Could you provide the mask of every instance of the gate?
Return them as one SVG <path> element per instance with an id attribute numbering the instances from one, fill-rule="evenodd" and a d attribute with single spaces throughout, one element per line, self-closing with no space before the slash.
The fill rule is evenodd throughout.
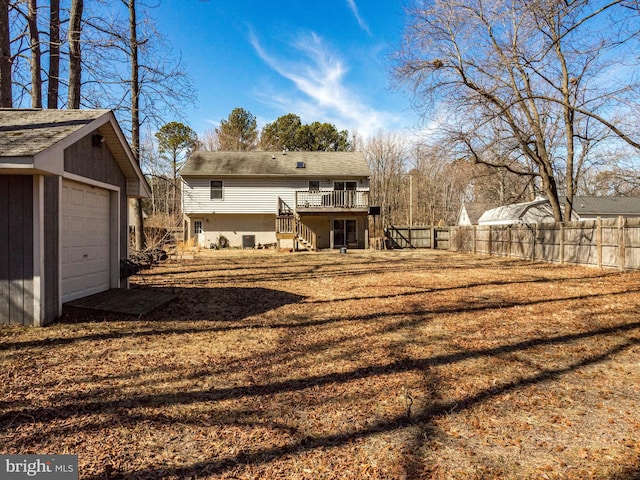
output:
<path id="1" fill-rule="evenodd" d="M 388 226 L 385 230 L 385 235 L 388 247 L 398 249 L 409 248 L 449 249 L 449 227 L 415 226 L 411 227 L 407 226 Z"/>

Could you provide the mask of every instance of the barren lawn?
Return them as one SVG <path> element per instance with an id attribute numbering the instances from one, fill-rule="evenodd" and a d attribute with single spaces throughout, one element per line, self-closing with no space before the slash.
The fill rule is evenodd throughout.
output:
<path id="1" fill-rule="evenodd" d="M 219 251 L 203 253 L 194 260 L 167 263 L 133 278 L 135 287 L 177 292 L 177 300 L 141 318 L 112 315 L 65 315 L 62 322 L 43 329 L 0 326 L 0 453 L 78 453 L 81 479 L 202 479 L 235 478 L 339 479 L 504 478 L 631 479 L 640 477 L 640 274 L 429 251 L 365 252 L 303 254 Z"/>

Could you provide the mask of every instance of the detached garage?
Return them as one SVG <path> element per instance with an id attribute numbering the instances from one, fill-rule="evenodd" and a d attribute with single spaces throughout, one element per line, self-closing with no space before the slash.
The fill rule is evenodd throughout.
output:
<path id="1" fill-rule="evenodd" d="M 149 196 L 150 189 L 112 112 L 105 110 L 74 110 L 0 109 L 0 323 L 42 326 L 51 323 L 61 314 L 63 303 L 114 288 L 127 288 L 127 279 L 120 276 L 120 260 L 128 257 L 128 199 Z"/>

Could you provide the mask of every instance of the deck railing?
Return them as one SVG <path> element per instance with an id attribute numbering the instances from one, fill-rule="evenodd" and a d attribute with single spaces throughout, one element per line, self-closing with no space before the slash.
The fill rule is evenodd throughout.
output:
<path id="1" fill-rule="evenodd" d="M 276 232 L 279 233 L 291 233 L 291 234 L 295 233 L 295 228 L 296 218 L 293 216 L 288 215 L 284 216 L 276 216 Z"/>
<path id="2" fill-rule="evenodd" d="M 310 228 L 299 220 L 297 216 L 289 215 L 283 216 L 276 216 L 276 234 L 290 234 L 293 239 L 303 242 L 306 248 L 313 250 L 317 250 L 317 234 Z"/>
<path id="3" fill-rule="evenodd" d="M 334 208 L 364 209 L 369 207 L 369 191 L 343 190 L 328 190 L 326 191 L 296 191 L 296 209 L 315 208 L 313 209 Z"/>
<path id="4" fill-rule="evenodd" d="M 313 250 L 317 250 L 317 234 L 306 225 L 299 221 L 296 221 L 295 224 L 296 231 L 298 238 L 303 240 L 306 244 L 309 247 Z"/>
<path id="5" fill-rule="evenodd" d="M 278 215 L 291 215 L 295 212 L 294 211 L 282 198 L 278 197 Z"/>

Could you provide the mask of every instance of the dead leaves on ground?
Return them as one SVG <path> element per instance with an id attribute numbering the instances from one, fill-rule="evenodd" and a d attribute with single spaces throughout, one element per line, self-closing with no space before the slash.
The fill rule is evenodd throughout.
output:
<path id="1" fill-rule="evenodd" d="M 230 478 L 361 479 L 442 478 L 633 478 L 640 470 L 640 321 L 640 274 L 609 271 L 431 251 L 280 254 L 273 252 L 211 252 L 194 260 L 162 265 L 136 278 L 137 288 L 167 289 L 179 294 L 175 301 L 139 319 L 112 315 L 64 318 L 62 323 L 41 330 L 0 326 L 0 448 L 3 453 L 78 453 L 81 479 Z"/>

